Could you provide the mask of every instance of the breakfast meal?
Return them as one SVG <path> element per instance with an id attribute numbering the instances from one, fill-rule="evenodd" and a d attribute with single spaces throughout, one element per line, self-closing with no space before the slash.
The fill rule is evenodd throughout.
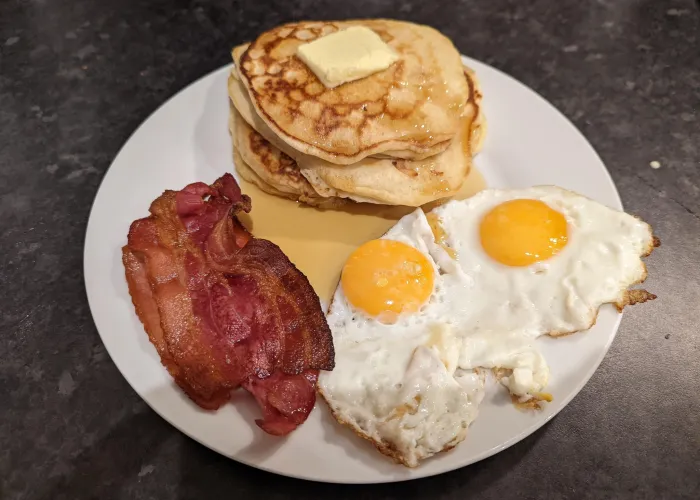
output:
<path id="1" fill-rule="evenodd" d="M 430 27 L 385 19 L 335 22 L 304 22 L 287 24 L 264 33 L 251 43 L 236 47 L 232 53 L 235 65 L 231 72 L 228 87 L 231 104 L 231 126 L 237 158 L 236 167 L 242 176 L 265 191 L 317 206 L 336 206 L 344 200 L 415 207 L 453 195 L 459 190 L 470 171 L 472 157 L 479 149 L 485 133 L 485 120 L 480 106 L 481 95 L 474 71 L 464 67 L 458 52 L 447 38 Z"/>
<path id="2" fill-rule="evenodd" d="M 136 311 L 163 364 L 183 391 L 203 409 L 217 409 L 230 398 L 231 391 L 241 386 L 253 394 L 263 412 L 263 418 L 255 422 L 267 433 L 284 436 L 304 422 L 314 405 L 318 369 L 331 370 L 335 364 L 331 336 L 317 296 L 308 282 L 274 243 L 253 237 L 236 218 L 237 213 L 250 211 L 252 205 L 229 173 L 212 184 L 194 183 L 177 192 L 168 190 L 151 204 L 149 217 L 132 222 L 127 243 L 122 250 L 127 282 Z"/>
<path id="3" fill-rule="evenodd" d="M 163 364 L 178 385 L 201 408 L 216 410 L 240 387 L 252 394 L 263 412 L 256 424 L 268 434 L 284 437 L 306 421 L 319 394 L 336 421 L 401 465 L 411 467 L 464 441 L 490 383 L 505 392 L 519 410 L 540 411 L 554 396 L 547 391 L 551 370 L 535 339 L 567 335 L 592 328 L 602 305 L 611 303 L 618 309 L 657 298 L 646 290 L 631 288 L 647 278 L 644 260 L 659 243 L 647 222 L 560 187 L 544 185 L 517 189 L 487 189 L 471 161 L 483 146 L 486 127 L 478 79 L 446 36 L 427 26 L 384 19 L 290 23 L 272 29 L 232 50 L 234 64 L 228 78 L 228 126 L 237 179 L 227 172 L 210 185 L 198 181 L 178 191 L 166 191 L 150 205 L 150 216 L 132 222 L 123 255 L 129 292 L 138 315 Z"/>

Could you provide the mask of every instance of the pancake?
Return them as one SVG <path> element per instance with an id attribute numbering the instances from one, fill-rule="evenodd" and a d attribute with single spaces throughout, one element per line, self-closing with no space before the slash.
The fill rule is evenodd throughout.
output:
<path id="1" fill-rule="evenodd" d="M 304 195 L 312 197 L 319 197 L 308 182 L 301 174 L 295 160 L 273 146 L 243 120 L 232 105 L 230 111 L 230 130 L 235 146 L 242 158 L 254 172 L 266 182 L 282 192 L 294 195 Z"/>
<path id="2" fill-rule="evenodd" d="M 240 78 L 235 67 L 231 71 L 228 80 L 228 90 L 230 102 L 243 119 L 256 131 L 260 134 L 269 142 L 278 149 L 291 157 L 299 157 L 304 155 L 293 148 L 279 138 L 266 124 L 258 115 Z"/>
<path id="3" fill-rule="evenodd" d="M 482 96 L 479 85 L 472 70 L 464 67 L 464 75 L 467 81 L 470 93 L 468 102 L 464 109 L 462 129 L 445 152 L 429 158 L 415 161 L 366 158 L 354 165 L 342 166 L 315 161 L 310 165 L 299 163 L 302 174 L 308 179 L 315 190 L 323 195 L 376 200 L 380 203 L 413 206 L 420 206 L 436 200 L 454 195 L 461 187 L 471 167 L 471 159 L 483 146 L 486 129 L 486 124 L 481 104 Z"/>
<path id="4" fill-rule="evenodd" d="M 475 73 L 471 68 L 464 66 L 465 75 L 470 89 L 470 99 L 476 106 L 476 113 L 471 126 L 471 153 L 473 157 L 482 150 L 487 131 L 487 126 L 486 117 L 481 103 L 483 98 L 479 81 Z"/>
<path id="5" fill-rule="evenodd" d="M 303 22 L 287 24 L 264 33 L 248 46 L 235 49 L 233 55 L 242 81 L 258 115 L 279 138 L 294 149 L 304 154 L 316 156 L 332 163 L 348 165 L 375 154 L 407 159 L 423 159 L 445 150 L 461 128 L 461 118 L 469 93 L 462 71 L 461 57 L 451 41 L 432 28 L 405 22 L 386 20 L 359 20 L 336 22 Z M 333 32 L 355 25 L 366 26 L 374 31 L 402 57 L 387 69 L 353 82 L 328 90 L 304 63 L 294 55 L 299 45 Z"/>
<path id="6" fill-rule="evenodd" d="M 267 193 L 287 198 L 314 206 L 325 208 L 333 208 L 345 204 L 346 200 L 334 197 L 321 197 L 310 185 L 306 178 L 302 176 L 296 163 L 293 159 L 273 146 L 245 122 L 232 105 L 229 120 L 229 128 L 234 142 L 234 162 L 239 173 L 245 180 L 254 184 Z"/>
<path id="7" fill-rule="evenodd" d="M 241 156 L 238 150 L 234 146 L 233 151 L 233 156 L 236 170 L 242 179 L 256 186 L 263 191 L 274 196 L 296 200 L 295 195 L 281 191 L 267 183 L 254 172 L 250 166 L 248 166 Z"/>
<path id="8" fill-rule="evenodd" d="M 296 151 L 278 137 L 258 115 L 234 69 L 229 78 L 229 93 L 231 100 L 243 119 L 269 142 L 269 147 L 277 148 L 296 160 L 302 174 L 307 178 L 314 190 L 323 196 L 349 198 L 355 201 L 395 205 L 418 206 L 442 198 L 451 196 L 459 190 L 470 169 L 474 146 L 483 140 L 484 122 L 480 104 L 481 94 L 472 71 L 465 69 L 463 75 L 470 91 L 470 97 L 464 111 L 460 132 L 445 152 L 427 159 L 415 161 L 384 158 L 366 158 L 353 165 L 341 166 Z"/>
<path id="9" fill-rule="evenodd" d="M 471 155 L 470 148 L 471 120 L 463 119 L 463 128 L 445 152 L 424 160 L 384 159 L 367 158 L 353 165 L 343 166 L 329 164 L 308 166 L 299 163 L 301 172 L 309 181 L 316 191 L 325 196 L 334 196 L 359 200 L 370 200 L 374 203 L 411 206 L 416 207 L 456 194 L 461 187 L 471 168 Z"/>

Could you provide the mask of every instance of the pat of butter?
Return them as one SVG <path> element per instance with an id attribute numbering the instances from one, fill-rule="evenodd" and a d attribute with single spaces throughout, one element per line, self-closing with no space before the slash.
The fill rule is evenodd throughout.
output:
<path id="1" fill-rule="evenodd" d="M 299 58 L 309 67 L 327 88 L 333 88 L 342 84 L 357 80 L 386 69 L 400 58 L 395 51 L 385 43 L 374 31 L 362 26 L 353 26 L 344 30 L 336 32 L 299 46 L 296 53 Z"/>

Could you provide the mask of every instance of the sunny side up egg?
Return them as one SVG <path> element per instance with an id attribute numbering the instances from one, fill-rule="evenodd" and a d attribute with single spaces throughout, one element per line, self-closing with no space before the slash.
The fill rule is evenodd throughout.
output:
<path id="1" fill-rule="evenodd" d="M 426 215 L 419 209 L 403 218 L 379 240 L 365 243 L 348 259 L 327 316 L 334 337 L 336 368 L 320 376 L 319 389 L 337 419 L 374 443 L 380 451 L 409 466 L 462 441 L 484 395 L 485 369 L 502 369 L 501 381 L 512 394 L 526 398 L 543 390 L 549 380 L 549 367 L 533 341 L 541 335 L 560 335 L 590 328 L 602 303 L 619 305 L 654 297 L 638 290 L 633 301 L 627 287 L 644 280 L 647 271 L 640 257 L 650 254 L 656 242 L 647 223 L 561 188 L 544 186 L 518 190 L 486 190 L 467 200 L 449 202 Z"/>

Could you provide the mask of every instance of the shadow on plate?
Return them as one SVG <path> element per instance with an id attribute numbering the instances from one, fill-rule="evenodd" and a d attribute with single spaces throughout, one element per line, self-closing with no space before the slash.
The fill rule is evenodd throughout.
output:
<path id="1" fill-rule="evenodd" d="M 246 446 L 239 451 L 240 455 L 245 457 L 246 460 L 262 462 L 276 453 L 276 451 L 286 443 L 287 437 L 273 437 L 268 435 L 255 424 L 255 420 L 262 418 L 262 412 L 259 406 L 255 402 L 253 396 L 243 389 L 239 388 L 232 393 L 230 402 L 226 404 L 234 405 L 236 412 L 240 414 L 243 419 L 253 430 L 254 436 L 252 441 Z"/>
<path id="2" fill-rule="evenodd" d="M 335 421 L 327 405 L 320 395 L 318 396 L 315 411 L 320 414 L 324 440 L 330 445 L 341 448 L 346 456 L 350 459 L 370 465 L 376 470 L 387 474 L 387 477 L 402 477 L 408 479 L 410 471 L 401 465 L 395 463 L 390 459 L 380 454 L 370 442 L 356 435 L 350 428 Z"/>
<path id="3" fill-rule="evenodd" d="M 377 498 L 418 499 L 447 497 L 452 492 L 469 492 L 470 498 L 478 498 L 490 485 L 509 473 L 529 452 L 548 429 L 545 427 L 512 447 L 492 457 L 455 471 L 427 478 L 396 483 L 365 485 L 348 485 L 341 488 L 336 484 L 310 482 L 271 474 L 228 459 L 211 451 L 191 440 L 186 440 L 181 449 L 181 473 L 177 499 L 182 500 L 194 498 L 217 498 L 227 496 L 234 490 L 242 498 L 268 499 L 272 498 L 339 499 Z"/>

